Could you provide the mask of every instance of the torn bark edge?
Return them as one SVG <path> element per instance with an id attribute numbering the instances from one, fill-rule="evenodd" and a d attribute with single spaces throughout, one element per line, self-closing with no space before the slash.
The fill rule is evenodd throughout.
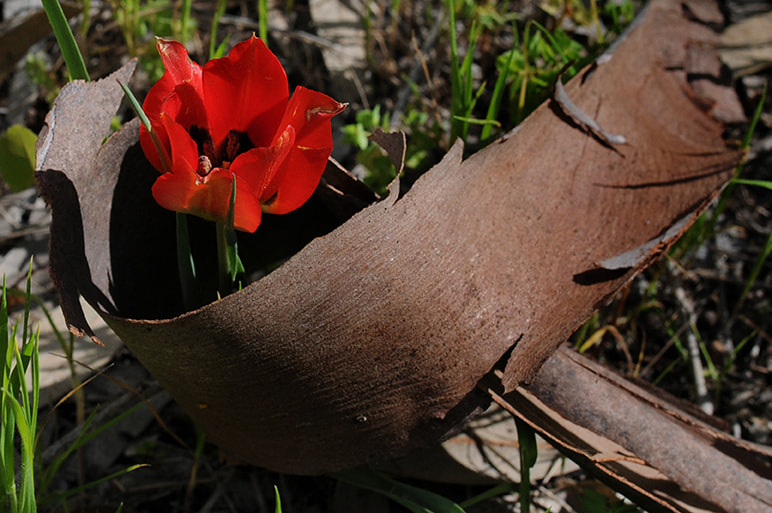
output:
<path id="1" fill-rule="evenodd" d="M 631 271 L 630 279 L 649 266 L 661 256 L 689 230 L 719 194 L 725 189 L 726 185 L 703 201 L 689 209 L 668 228 L 658 236 L 639 246 L 598 262 L 591 268 L 574 275 L 574 281 L 582 285 L 589 285 L 618 278 Z M 610 297 L 604 298 L 595 308 L 602 307 L 614 294 Z"/>
<path id="2" fill-rule="evenodd" d="M 66 247 L 84 247 L 82 222 L 80 216 L 80 205 L 72 182 L 61 171 L 49 170 L 35 172 L 40 195 L 44 198 L 52 214 L 49 256 L 51 277 L 58 291 L 63 314 L 69 330 L 74 335 L 80 337 L 87 335 L 98 345 L 104 345 L 95 334 L 86 319 L 80 300 L 80 292 L 78 284 L 86 277 L 90 284 L 90 270 L 83 250 L 79 254 L 84 255 L 81 261 L 71 263 L 76 272 L 62 276 L 54 271 L 62 267 L 55 262 L 69 260 L 68 254 L 60 249 Z M 70 219 L 74 216 L 67 211 L 77 213 L 78 223 L 64 223 L 63 219 Z M 61 240 L 54 241 L 55 234 L 61 234 Z M 104 297 L 93 286 L 99 297 Z"/>
<path id="3" fill-rule="evenodd" d="M 599 125 L 596 120 L 584 112 L 571 100 L 562 84 L 561 78 L 562 74 L 557 77 L 555 84 L 553 100 L 560 108 L 564 115 L 571 119 L 574 123 L 586 133 L 595 137 L 600 143 L 613 149 L 614 145 L 626 144 L 626 138 L 622 135 L 612 133 L 606 130 Z"/>
<path id="4" fill-rule="evenodd" d="M 400 191 L 400 176 L 404 168 L 406 149 L 406 136 L 403 131 L 385 132 L 380 128 L 376 128 L 376 130 L 367 138 L 380 146 L 386 153 L 394 165 L 395 172 L 395 176 L 391 183 L 387 186 L 388 192 L 386 207 L 390 207 L 394 205 L 398 199 Z"/>

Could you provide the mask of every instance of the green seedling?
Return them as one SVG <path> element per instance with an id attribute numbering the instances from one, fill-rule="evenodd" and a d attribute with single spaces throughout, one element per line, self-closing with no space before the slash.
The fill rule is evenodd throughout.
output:
<path id="1" fill-rule="evenodd" d="M 0 508 L 11 513 L 31 513 L 37 510 L 35 491 L 35 445 L 39 396 L 39 378 L 38 333 L 31 333 L 29 322 L 31 275 L 31 263 L 27 279 L 25 308 L 22 324 L 21 340 L 17 340 L 19 324 L 9 325 L 5 278 L 3 280 L 0 302 L 0 374 L 1 383 L 0 394 L 0 477 L 3 493 L 0 499 Z M 15 450 L 17 432 L 20 443 L 20 452 L 17 466 Z M 26 376 L 31 373 L 32 389 L 28 388 Z M 17 481 L 16 473 L 17 467 L 21 472 Z"/>

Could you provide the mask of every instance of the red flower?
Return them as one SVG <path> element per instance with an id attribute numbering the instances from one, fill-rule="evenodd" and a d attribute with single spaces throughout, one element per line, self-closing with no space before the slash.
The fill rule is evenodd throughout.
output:
<path id="1" fill-rule="evenodd" d="M 143 108 L 166 153 L 169 169 L 165 169 L 150 136 L 143 126 L 140 130 L 140 143 L 149 161 L 162 173 L 152 188 L 153 196 L 162 207 L 224 223 L 227 217 L 234 176 L 236 181 L 235 228 L 253 233 L 259 226 L 262 212 L 284 214 L 296 209 L 307 201 L 318 184 L 332 149 L 331 118 L 343 110 L 346 106 L 321 93 L 298 86 L 290 99 L 286 74 L 278 60 L 259 38 L 254 37 L 235 46 L 226 57 L 209 61 L 203 68 L 189 59 L 186 49 L 178 42 L 158 39 L 157 46 L 166 70 L 163 76 L 148 93 Z"/>

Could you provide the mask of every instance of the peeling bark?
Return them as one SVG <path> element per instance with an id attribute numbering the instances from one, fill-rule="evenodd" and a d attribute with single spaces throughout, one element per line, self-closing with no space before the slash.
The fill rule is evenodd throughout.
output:
<path id="1" fill-rule="evenodd" d="M 254 266 L 298 252 L 275 271 L 237 293 L 183 315 L 173 249 L 173 214 L 156 206 L 149 191 L 156 174 L 139 150 L 137 122 L 131 122 L 102 146 L 92 138 L 85 142 L 67 136 L 80 125 L 103 126 L 118 106 L 88 108 L 92 98 L 115 92 L 115 80 L 68 86 L 49 116 L 49 130 L 39 149 L 39 187 L 52 208 L 51 267 L 71 329 L 91 334 L 76 299 L 80 292 L 170 393 L 217 443 L 247 461 L 283 472 L 314 474 L 397 456 L 442 438 L 484 407 L 489 398 L 475 387 L 479 379 L 500 365 L 506 392 L 527 381 L 570 333 L 681 234 L 728 179 L 743 155 L 722 141 L 723 126 L 700 108 L 683 70 L 691 42 L 711 43 L 716 35 L 703 25 L 685 19 L 679 2 L 660 0 L 650 5 L 645 19 L 604 63 L 587 69 L 565 87 L 574 104 L 605 129 L 625 136 L 626 144 L 608 148 L 571 121 L 553 101 L 540 107 L 516 132 L 462 162 L 462 146 L 457 144 L 399 200 L 394 195 L 361 211 L 340 226 L 340 213 L 317 196 L 297 213 L 265 220 L 255 236 L 239 239 L 242 256 L 252 253 Z M 604 266 L 623 255 L 625 265 Z M 326 198 L 341 196 L 328 188 Z"/>
<path id="2" fill-rule="evenodd" d="M 650 511 L 691 512 L 723 511 L 741 513 L 762 513 L 772 510 L 772 469 L 762 461 L 770 455 L 769 450 L 732 437 L 645 389 L 623 379 L 599 365 L 565 348 L 561 348 L 545 363 L 529 386 L 520 388 L 502 397 L 493 392 L 497 401 L 514 414 L 523 418 L 556 446 L 585 468 L 592 469 L 614 487 Z"/>

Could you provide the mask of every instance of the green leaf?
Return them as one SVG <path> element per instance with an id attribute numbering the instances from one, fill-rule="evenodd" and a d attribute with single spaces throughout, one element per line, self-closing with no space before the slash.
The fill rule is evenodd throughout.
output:
<path id="1" fill-rule="evenodd" d="M 0 175 L 10 189 L 16 192 L 29 188 L 35 184 L 34 174 L 36 165 L 35 146 L 37 139 L 37 135 L 27 128 L 21 125 L 12 125 L 0 138 Z"/>
<path id="2" fill-rule="evenodd" d="M 172 171 L 171 160 L 150 121 L 130 88 L 119 80 L 118 82 L 133 109 L 141 121 L 146 130 L 150 136 L 153 144 L 159 156 L 164 172 Z"/>
<path id="3" fill-rule="evenodd" d="M 232 189 L 226 223 L 227 227 L 226 231 L 227 255 L 228 266 L 232 282 L 235 282 L 237 275 L 246 271 L 238 254 L 238 247 L 236 234 L 234 226 L 236 190 L 236 177 L 233 173 Z"/>

